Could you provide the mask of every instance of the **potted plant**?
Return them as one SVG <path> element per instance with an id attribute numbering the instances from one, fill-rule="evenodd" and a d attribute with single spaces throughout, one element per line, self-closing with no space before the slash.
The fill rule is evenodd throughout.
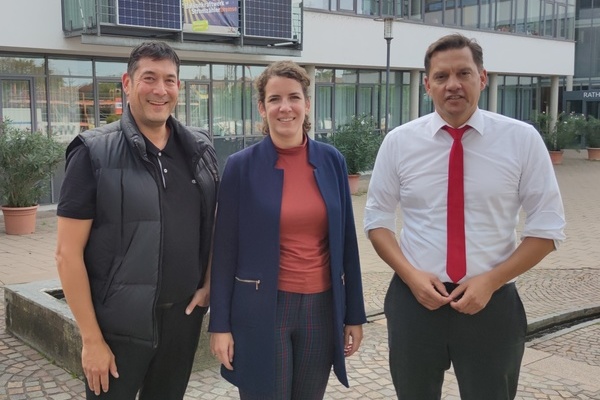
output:
<path id="1" fill-rule="evenodd" d="M 577 115 L 567 115 L 563 113 L 558 115 L 556 123 L 552 125 L 552 118 L 544 112 L 537 115 L 535 121 L 535 125 L 540 133 L 552 160 L 553 164 L 561 164 L 564 149 L 573 147 L 577 135 L 581 134 L 582 126 L 585 121 Z"/>
<path id="2" fill-rule="evenodd" d="M 342 154 L 346 160 L 352 194 L 358 192 L 358 180 L 360 173 L 369 170 L 373 167 L 377 153 L 383 139 L 382 135 L 375 129 L 376 125 L 373 116 L 364 115 L 362 116 L 354 116 L 348 124 L 340 126 L 334 134 L 332 143 Z"/>
<path id="3" fill-rule="evenodd" d="M 595 118 L 590 116 L 587 121 L 585 132 L 585 142 L 587 147 L 588 157 L 589 160 L 600 160 L 600 119 Z"/>
<path id="4" fill-rule="evenodd" d="M 47 189 L 53 170 L 64 157 L 64 146 L 53 138 L 37 131 L 22 130 L 11 125 L 8 121 L 0 122 L 0 193 L 2 197 L 2 211 L 4 215 L 5 229 L 8 234 L 26 234 L 35 232 L 36 213 L 39 200 Z M 23 218 L 26 222 L 21 226 Z"/>

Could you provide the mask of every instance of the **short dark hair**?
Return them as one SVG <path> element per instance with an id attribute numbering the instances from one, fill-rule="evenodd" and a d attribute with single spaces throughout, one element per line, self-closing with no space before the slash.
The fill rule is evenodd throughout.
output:
<path id="1" fill-rule="evenodd" d="M 170 60 L 176 65 L 177 73 L 177 77 L 179 76 L 180 60 L 175 51 L 167 43 L 158 41 L 147 41 L 149 42 L 144 42 L 134 48 L 131 53 L 128 63 L 127 70 L 128 75 L 132 78 L 138 67 L 139 60 L 143 58 L 149 58 L 155 61 L 164 60 Z"/>
<path id="2" fill-rule="evenodd" d="M 431 59 L 436 52 L 439 52 L 454 49 L 461 49 L 467 47 L 471 50 L 473 59 L 479 71 L 483 70 L 483 51 L 480 45 L 476 41 L 475 39 L 470 39 L 458 33 L 454 33 L 442 37 L 430 45 L 426 51 L 424 63 L 425 67 L 425 71 L 428 76 L 431 64 Z"/>
<path id="3" fill-rule="evenodd" d="M 255 79 L 255 87 L 258 93 L 258 102 L 264 104 L 266 94 L 265 89 L 268 82 L 272 77 L 282 77 L 292 79 L 300 83 L 305 99 L 309 100 L 308 89 L 310 85 L 310 78 L 305 69 L 294 62 L 289 60 L 282 60 L 271 64 Z M 312 128 L 307 114 L 303 123 L 303 133 L 305 134 Z M 265 121 L 262 126 L 263 133 L 268 134 L 269 132 L 269 128 Z"/>

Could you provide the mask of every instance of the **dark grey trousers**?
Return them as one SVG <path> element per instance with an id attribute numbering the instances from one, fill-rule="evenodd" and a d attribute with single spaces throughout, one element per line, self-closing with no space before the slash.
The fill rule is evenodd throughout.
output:
<path id="1" fill-rule="evenodd" d="M 114 341 L 107 341 L 115 356 L 119 377 L 116 379 L 110 376 L 109 385 L 109 391 L 98 396 L 91 392 L 86 382 L 86 399 L 91 400 L 134 400 L 139 390 L 139 400 L 172 400 L 183 399 L 192 369 L 194 357 L 198 344 L 202 321 L 207 309 L 196 307 L 189 316 L 185 314 L 185 308 L 189 303 L 189 299 L 166 308 L 160 308 L 156 310 L 159 336 L 159 346 L 155 349 L 150 347 L 128 342 Z"/>
<path id="2" fill-rule="evenodd" d="M 462 400 L 507 400 L 515 398 L 517 389 L 520 366 L 523 355 L 527 323 L 524 309 L 514 283 L 505 285 L 494 294 L 486 307 L 475 315 L 460 314 L 448 305 L 432 312 L 417 302 L 408 286 L 395 274 L 385 298 L 385 313 L 387 320 L 390 353 L 389 360 L 392 379 L 399 399 L 440 400 L 444 373 L 452 364 L 456 375 Z"/>

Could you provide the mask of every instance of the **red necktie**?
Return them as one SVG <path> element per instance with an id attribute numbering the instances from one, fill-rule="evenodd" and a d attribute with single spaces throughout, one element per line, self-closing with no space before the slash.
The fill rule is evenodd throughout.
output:
<path id="1" fill-rule="evenodd" d="M 458 129 L 447 126 L 443 127 L 454 139 L 450 152 L 449 159 L 447 213 L 447 264 L 446 268 L 448 276 L 456 283 L 466 275 L 466 255 L 465 232 L 464 207 L 464 181 L 462 136 L 470 127 L 467 125 Z"/>

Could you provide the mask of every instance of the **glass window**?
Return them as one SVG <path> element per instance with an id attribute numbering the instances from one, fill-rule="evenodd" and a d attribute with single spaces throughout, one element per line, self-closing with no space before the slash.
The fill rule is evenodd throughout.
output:
<path id="1" fill-rule="evenodd" d="M 329 0 L 304 0 L 304 6 L 307 8 L 311 8 L 328 10 L 330 9 L 329 4 Z"/>
<path id="2" fill-rule="evenodd" d="M 338 9 L 342 11 L 353 11 L 355 10 L 354 5 L 354 0 L 338 0 Z"/>
<path id="3" fill-rule="evenodd" d="M 514 0 L 515 8 L 515 32 L 522 34 L 527 34 L 526 14 L 526 0 Z"/>
<path id="4" fill-rule="evenodd" d="M 378 10 L 379 0 L 358 0 L 357 5 L 357 14 L 366 15 L 380 15 Z M 386 2 L 383 3 L 382 8 L 386 8 Z M 387 11 L 382 10 L 382 14 L 386 14 Z"/>
<path id="5" fill-rule="evenodd" d="M 351 118 L 356 114 L 356 86 L 353 84 L 337 84 L 335 87 L 335 128 L 350 122 Z"/>
<path id="6" fill-rule="evenodd" d="M 60 59 L 48 59 L 49 74 L 52 75 L 79 76 L 87 76 L 91 77 L 93 69 L 91 60 L 82 60 Z"/>
<path id="7" fill-rule="evenodd" d="M 380 73 L 379 71 L 371 70 L 363 70 L 359 71 L 359 83 L 379 84 L 380 82 Z"/>
<path id="8" fill-rule="evenodd" d="M 205 64 L 199 64 L 195 65 L 181 65 L 180 68 L 180 77 L 179 75 L 180 80 L 195 80 L 206 81 L 210 80 L 210 69 L 209 65 Z"/>
<path id="9" fill-rule="evenodd" d="M 460 24 L 460 19 L 458 14 L 456 10 L 457 1 L 453 0 L 445 0 L 444 17 L 443 21 L 445 25 L 455 25 Z"/>
<path id="10" fill-rule="evenodd" d="M 227 80 L 234 81 L 242 77 L 242 66 L 230 65 L 212 65 L 212 80 Z"/>
<path id="11" fill-rule="evenodd" d="M 408 0 L 410 9 L 409 12 L 409 19 L 416 20 L 422 20 L 422 6 L 423 0 Z"/>
<path id="12" fill-rule="evenodd" d="M 442 0 L 425 0 L 425 9 L 424 22 L 430 24 L 437 25 L 441 25 L 443 16 L 442 14 L 443 10 L 443 4 Z"/>
<path id="13" fill-rule="evenodd" d="M 462 0 L 462 16 L 463 22 L 462 26 L 469 28 L 478 28 L 479 24 L 479 20 L 478 16 L 480 11 L 477 0 Z M 484 3 L 482 0 L 482 7 L 484 7 Z"/>
<path id="14" fill-rule="evenodd" d="M 57 135 L 61 141 L 67 142 L 71 140 L 78 134 L 83 131 L 94 127 L 94 106 L 93 87 L 91 79 L 52 77 L 50 79 L 50 119 L 52 134 Z"/>
<path id="15" fill-rule="evenodd" d="M 554 36 L 553 26 L 554 24 L 554 3 L 545 0 L 544 5 L 544 23 L 543 27 L 544 27 L 543 35 L 551 37 Z"/>
<path id="16" fill-rule="evenodd" d="M 35 113 L 36 117 L 37 129 L 41 130 L 46 134 L 48 130 L 48 118 L 46 90 L 46 81 L 44 77 L 35 78 Z"/>
<path id="17" fill-rule="evenodd" d="M 344 70 L 338 69 L 340 70 L 335 70 L 335 82 L 340 83 L 357 83 L 357 70 Z"/>
<path id="18" fill-rule="evenodd" d="M 242 82 L 220 81 L 213 81 L 212 88 L 212 102 L 213 110 L 212 131 L 214 137 L 221 136 L 235 136 L 243 134 L 242 123 Z"/>
<path id="19" fill-rule="evenodd" d="M 540 22 L 541 4 L 540 0 L 527 0 L 527 33 L 531 35 L 540 35 Z"/>
<path id="20" fill-rule="evenodd" d="M 480 4 L 479 17 L 479 29 L 492 29 L 494 25 L 490 20 L 491 14 L 491 7 L 490 0 L 480 0 L 481 6 Z"/>
<path id="21" fill-rule="evenodd" d="M 96 61 L 95 65 L 96 71 L 96 77 L 108 77 L 121 78 L 124 73 L 126 72 L 127 68 L 127 62 L 112 62 Z"/>
<path id="22" fill-rule="evenodd" d="M 45 72 L 44 68 L 45 62 L 43 58 L 33 58 L 11 57 L 0 57 L 0 74 L 21 75 L 43 75 Z"/>
<path id="23" fill-rule="evenodd" d="M 332 105 L 333 101 L 332 94 L 333 90 L 333 86 L 325 86 L 317 85 L 315 89 L 316 93 L 315 114 L 316 121 L 314 126 L 315 132 L 326 131 L 331 131 L 333 127 Z"/>
<path id="24" fill-rule="evenodd" d="M 324 69 L 316 68 L 315 71 L 315 81 L 318 82 L 322 82 L 329 83 L 333 82 L 333 80 L 334 74 L 333 69 Z"/>
<path id="25" fill-rule="evenodd" d="M 376 86 L 374 85 L 359 85 L 358 90 L 358 94 L 357 115 L 365 115 L 374 116 L 374 105 L 377 93 Z"/>
<path id="26" fill-rule="evenodd" d="M 496 30 L 506 32 L 513 32 L 512 9 L 512 0 L 498 0 L 496 4 L 497 6 L 497 11 Z"/>
<path id="27" fill-rule="evenodd" d="M 244 83 L 244 135 L 262 135 L 261 127 L 262 123 L 262 118 L 259 113 L 257 104 L 258 98 L 258 94 L 254 86 L 254 82 L 266 68 L 265 66 L 244 66 L 244 72 L 245 76 Z"/>
<path id="28" fill-rule="evenodd" d="M 99 117 L 98 125 L 102 126 L 120 119 L 123 111 L 123 99 L 122 82 L 114 80 L 116 81 L 101 81 L 97 82 Z"/>
<path id="29" fill-rule="evenodd" d="M 517 113 L 518 105 L 517 101 L 518 97 L 518 77 L 514 76 L 506 76 L 504 80 L 504 85 L 502 95 L 502 104 L 500 112 L 504 115 L 514 118 L 517 118 Z"/>
<path id="30" fill-rule="evenodd" d="M 566 5 L 562 4 L 557 4 L 556 27 L 556 37 L 564 39 L 567 38 L 567 24 Z"/>

